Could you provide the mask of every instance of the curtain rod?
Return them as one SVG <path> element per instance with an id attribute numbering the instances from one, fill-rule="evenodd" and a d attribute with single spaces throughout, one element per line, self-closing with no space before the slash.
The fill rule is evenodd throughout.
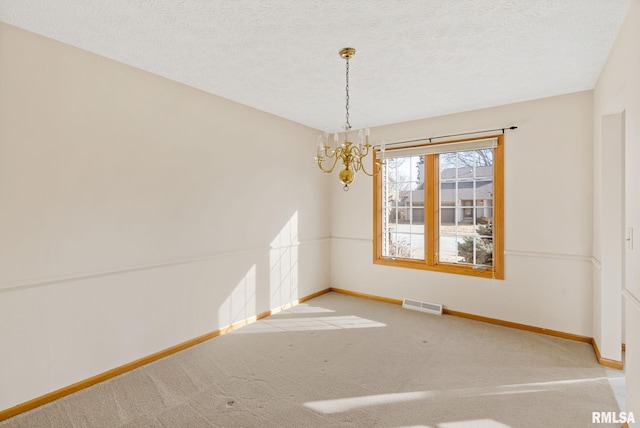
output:
<path id="1" fill-rule="evenodd" d="M 439 139 L 460 136 L 485 133 L 489 132 L 502 131 L 503 135 L 505 132 L 505 130 L 514 130 L 518 128 L 517 126 L 508 127 L 492 129 L 487 130 L 470 132 L 454 134 L 438 136 L 434 137 L 429 137 L 417 139 L 402 141 L 390 143 L 386 143 L 385 146 L 387 147 L 400 144 L 405 144 L 415 142 L 424 141 L 428 140 L 430 144 L 434 139 Z M 382 145 L 381 144 L 375 145 L 379 147 Z"/>

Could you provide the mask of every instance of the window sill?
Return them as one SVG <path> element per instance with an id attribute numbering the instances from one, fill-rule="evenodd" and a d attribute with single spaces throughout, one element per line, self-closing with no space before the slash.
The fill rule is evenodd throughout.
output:
<path id="1" fill-rule="evenodd" d="M 504 276 L 503 274 L 494 269 L 486 269 L 488 270 L 479 269 L 469 266 L 465 266 L 442 263 L 439 263 L 435 265 L 428 265 L 425 261 L 421 261 L 398 258 L 392 259 L 382 258 L 378 258 L 373 261 L 374 264 L 388 266 L 406 268 L 425 270 L 446 273 L 471 276 L 483 278 L 487 278 L 503 280 Z"/>

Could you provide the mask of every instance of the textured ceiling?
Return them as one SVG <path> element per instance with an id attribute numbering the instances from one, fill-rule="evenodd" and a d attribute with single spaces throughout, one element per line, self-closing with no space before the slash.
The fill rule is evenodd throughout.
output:
<path id="1" fill-rule="evenodd" d="M 318 129 L 336 131 L 344 122 L 345 61 L 339 57 L 338 50 L 349 45 L 358 51 L 350 64 L 350 116 L 353 127 L 375 126 L 578 91 L 593 88 L 632 0 L 271 0 L 149 0 L 127 1 L 81 0 L 0 0 L 1 21 Z"/>

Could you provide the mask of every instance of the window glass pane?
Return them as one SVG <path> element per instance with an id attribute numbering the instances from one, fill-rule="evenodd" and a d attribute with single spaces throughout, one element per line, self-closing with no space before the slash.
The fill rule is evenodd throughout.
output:
<path id="1" fill-rule="evenodd" d="M 457 164 L 457 155 L 454 151 L 453 153 L 446 153 L 439 155 L 439 159 L 440 167 L 441 171 L 446 170 L 448 170 L 452 168 L 455 168 Z"/>
<path id="2" fill-rule="evenodd" d="M 482 150 L 478 150 L 471 152 L 465 152 L 468 153 L 476 153 L 476 166 L 481 167 L 493 166 L 493 149 L 484 149 Z M 493 170 L 481 169 L 478 172 L 477 176 L 493 176 Z"/>
<path id="3" fill-rule="evenodd" d="M 387 257 L 395 257 L 425 260 L 424 237 L 424 156 L 411 156 L 406 157 L 386 158 L 382 169 L 383 179 L 383 198 L 382 202 L 383 214 L 382 225 L 383 241 L 382 256 Z"/>
<path id="4" fill-rule="evenodd" d="M 489 266 L 493 265 L 493 149 L 488 149 L 476 150 L 443 154 L 439 156 L 440 174 L 440 212 L 439 241 L 440 245 L 438 258 L 440 262 Z"/>

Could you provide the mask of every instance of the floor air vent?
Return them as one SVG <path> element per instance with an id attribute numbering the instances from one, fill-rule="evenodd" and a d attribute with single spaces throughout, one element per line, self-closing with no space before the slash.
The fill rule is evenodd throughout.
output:
<path id="1" fill-rule="evenodd" d="M 443 306 L 441 304 L 429 302 L 417 301 L 419 300 L 405 298 L 403 301 L 403 308 L 430 313 L 433 314 L 442 315 Z"/>

